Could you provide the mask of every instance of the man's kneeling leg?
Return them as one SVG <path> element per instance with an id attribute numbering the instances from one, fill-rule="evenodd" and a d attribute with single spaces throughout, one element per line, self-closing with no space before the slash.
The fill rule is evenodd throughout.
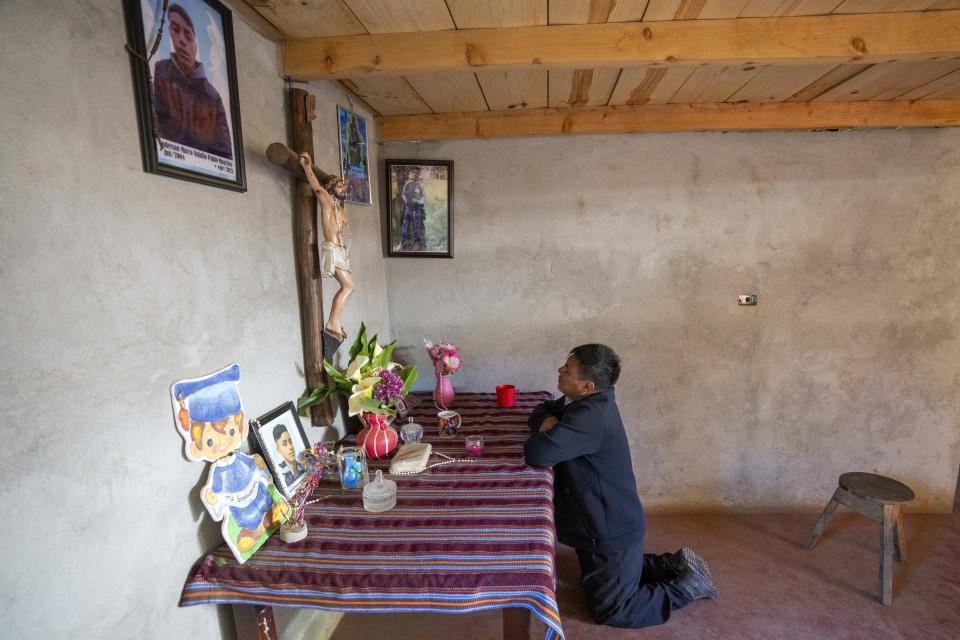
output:
<path id="1" fill-rule="evenodd" d="M 669 581 L 641 581 L 644 561 L 642 543 L 621 550 L 605 553 L 577 550 L 581 568 L 580 585 L 585 594 L 591 615 L 599 624 L 627 628 L 638 628 L 660 624 L 667 621 L 671 610 L 682 607 L 692 601 L 688 595 Z"/>

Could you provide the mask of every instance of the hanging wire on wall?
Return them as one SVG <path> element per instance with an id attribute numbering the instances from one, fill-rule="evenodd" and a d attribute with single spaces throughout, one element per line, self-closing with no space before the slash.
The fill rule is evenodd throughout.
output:
<path id="1" fill-rule="evenodd" d="M 154 24 L 158 24 L 156 35 L 150 48 L 149 54 L 145 58 L 131 49 L 128 43 L 126 46 L 127 50 L 138 57 L 148 62 L 155 54 L 160 45 L 167 16 L 168 4 L 169 0 L 164 0 L 158 2 L 154 11 L 153 20 Z"/>
<path id="2" fill-rule="evenodd" d="M 154 102 L 153 91 L 153 79 L 151 71 L 150 62 L 156 53 L 162 41 L 164 28 L 167 17 L 169 0 L 163 0 L 149 6 L 154 9 L 153 14 L 153 23 L 158 25 L 154 39 L 148 47 L 150 52 L 145 55 L 140 53 L 127 41 L 124 45 L 126 51 L 143 65 L 147 81 L 146 86 L 148 102 L 151 106 L 149 112 L 151 129 L 155 140 L 159 140 L 155 109 L 153 107 Z"/>

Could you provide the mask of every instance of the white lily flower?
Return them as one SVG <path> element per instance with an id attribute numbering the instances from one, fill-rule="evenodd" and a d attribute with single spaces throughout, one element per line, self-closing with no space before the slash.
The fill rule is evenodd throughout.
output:
<path id="1" fill-rule="evenodd" d="M 387 366 L 387 369 L 393 371 L 391 370 L 402 368 L 402 365 L 399 364 L 394 362 L 390 362 Z"/>
<path id="2" fill-rule="evenodd" d="M 349 378 L 354 379 L 359 381 L 362 375 L 360 369 L 370 361 L 370 357 L 363 355 L 357 355 L 347 368 L 344 375 Z"/>
<path id="3" fill-rule="evenodd" d="M 350 396 L 348 400 L 348 415 L 352 417 L 362 412 L 362 401 L 369 395 L 367 390 L 362 390 Z"/>
<path id="4" fill-rule="evenodd" d="M 362 378 L 357 386 L 359 389 L 357 390 L 363 390 L 368 389 L 380 382 L 380 378 L 377 374 L 369 377 Z"/>
<path id="5" fill-rule="evenodd" d="M 383 350 L 379 343 L 375 343 L 374 348 L 373 357 L 376 358 Z"/>

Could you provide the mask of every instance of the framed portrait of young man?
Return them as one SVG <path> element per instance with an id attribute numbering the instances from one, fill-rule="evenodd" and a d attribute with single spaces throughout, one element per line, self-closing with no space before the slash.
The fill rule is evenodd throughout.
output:
<path id="1" fill-rule="evenodd" d="M 441 160 L 391 160 L 385 162 L 385 209 L 387 220 L 384 224 L 388 257 L 430 257 L 453 258 L 453 162 Z"/>
<path id="2" fill-rule="evenodd" d="M 136 100 L 142 157 L 145 171 L 238 191 L 246 191 L 246 186 L 231 11 L 216 0 L 124 0 L 128 42 Z"/>
<path id="3" fill-rule="evenodd" d="M 262 454 L 280 492 L 288 499 L 292 498 L 297 488 L 306 476 L 306 469 L 302 457 L 303 452 L 311 447 L 298 416 L 295 403 L 287 402 L 254 420 L 250 421 L 250 436 L 256 449 Z"/>

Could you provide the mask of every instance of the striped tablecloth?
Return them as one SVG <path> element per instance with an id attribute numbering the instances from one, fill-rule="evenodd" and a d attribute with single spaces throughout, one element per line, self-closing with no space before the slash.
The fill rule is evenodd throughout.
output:
<path id="1" fill-rule="evenodd" d="M 350 612 L 424 612 L 463 613 L 507 607 L 524 607 L 546 624 L 545 640 L 563 637 L 555 594 L 555 566 L 552 471 L 525 466 L 521 448 L 528 434 L 526 423 L 531 408 L 551 396 L 546 392 L 519 394 L 515 408 L 497 408 L 494 394 L 458 393 L 453 407 L 464 419 L 460 435 L 452 439 L 438 438 L 433 400 L 426 395 L 412 413 L 424 427 L 424 441 L 432 443 L 434 451 L 465 459 L 464 435 L 482 434 L 486 450 L 476 462 L 444 465 L 414 476 L 391 477 L 398 485 L 397 507 L 384 513 L 365 512 L 360 493 L 342 493 L 337 478 L 326 479 L 313 495 L 324 499 L 307 507 L 308 539 L 288 546 L 274 536 L 246 564 L 239 565 L 225 545 L 200 560 L 190 572 L 179 605 L 240 604 L 313 608 Z M 389 462 L 371 461 L 371 471 L 388 468 Z"/>

